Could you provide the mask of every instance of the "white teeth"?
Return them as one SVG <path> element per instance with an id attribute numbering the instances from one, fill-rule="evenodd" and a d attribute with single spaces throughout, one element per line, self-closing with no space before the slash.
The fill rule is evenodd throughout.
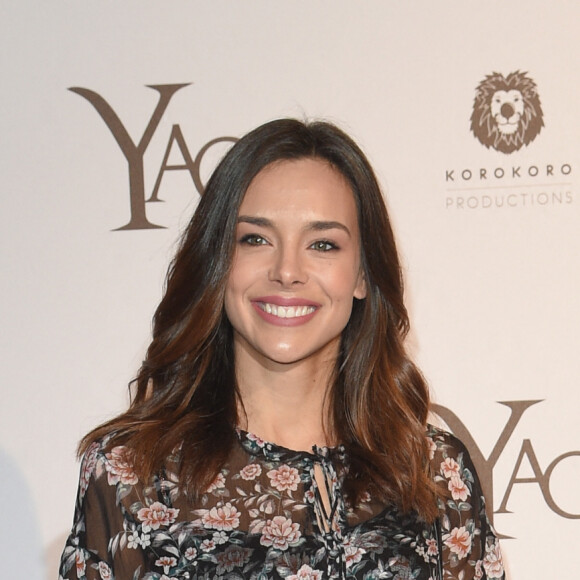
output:
<path id="1" fill-rule="evenodd" d="M 260 303 L 260 308 L 264 311 L 280 318 L 293 318 L 305 316 L 315 311 L 315 306 L 299 306 L 295 307 L 293 306 L 285 307 L 267 303 Z"/>

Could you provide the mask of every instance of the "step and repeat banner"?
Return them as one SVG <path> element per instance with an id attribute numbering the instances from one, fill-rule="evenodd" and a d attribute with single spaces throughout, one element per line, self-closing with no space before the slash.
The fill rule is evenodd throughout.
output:
<path id="1" fill-rule="evenodd" d="M 436 404 L 433 419 L 462 437 L 476 462 L 503 547 L 509 579 L 578 578 L 573 559 L 580 534 L 580 353 L 580 77 L 579 4 L 565 1 L 464 2 L 460 1 L 218 1 L 34 2 L 5 3 L 0 21 L 3 87 L 0 116 L 2 140 L 2 380 L 0 460 L 2 578 L 57 578 L 57 563 L 72 521 L 78 470 L 74 447 L 86 431 L 125 408 L 128 401 L 127 385 L 138 368 L 149 340 L 151 317 L 159 299 L 168 262 L 215 163 L 239 136 L 265 121 L 280 117 L 321 118 L 336 122 L 359 142 L 379 174 L 395 228 L 406 271 L 408 307 L 414 324 L 408 346 L 429 381 Z"/>

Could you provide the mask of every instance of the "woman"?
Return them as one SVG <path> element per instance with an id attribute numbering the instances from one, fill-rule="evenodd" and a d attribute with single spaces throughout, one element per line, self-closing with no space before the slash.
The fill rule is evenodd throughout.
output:
<path id="1" fill-rule="evenodd" d="M 498 542 L 486 518 L 483 498 L 474 468 L 464 447 L 453 436 L 426 425 L 430 399 L 424 379 L 405 352 L 403 341 L 408 329 L 400 267 L 392 231 L 377 180 L 363 153 L 349 137 L 331 124 L 280 120 L 258 127 L 235 144 L 213 173 L 169 271 L 164 296 L 154 316 L 153 339 L 136 380 L 136 390 L 129 411 L 88 433 L 79 447 L 84 454 L 74 526 L 62 556 L 61 578 L 165 579 L 170 578 L 317 578 L 503 578 Z"/>

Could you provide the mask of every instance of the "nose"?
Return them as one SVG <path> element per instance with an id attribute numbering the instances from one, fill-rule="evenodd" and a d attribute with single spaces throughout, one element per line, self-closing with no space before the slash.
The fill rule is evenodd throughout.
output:
<path id="1" fill-rule="evenodd" d="M 298 284 L 304 284 L 308 277 L 305 268 L 304 259 L 297 250 L 290 248 L 279 248 L 275 253 L 269 274 L 270 280 L 279 284 L 285 287 L 292 287 Z"/>
<path id="2" fill-rule="evenodd" d="M 514 107 L 509 103 L 504 103 L 501 107 L 500 111 L 502 116 L 507 119 L 509 119 L 515 112 Z"/>

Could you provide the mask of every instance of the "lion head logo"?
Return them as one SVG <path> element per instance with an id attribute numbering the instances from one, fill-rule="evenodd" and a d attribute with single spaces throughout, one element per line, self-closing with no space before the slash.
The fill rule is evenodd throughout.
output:
<path id="1" fill-rule="evenodd" d="M 471 129 L 478 140 L 484 145 L 507 154 L 517 151 L 534 140 L 544 125 L 542 109 L 535 82 L 523 72 L 517 71 L 505 77 L 497 72 L 488 76 L 478 85 L 471 118 Z"/>

